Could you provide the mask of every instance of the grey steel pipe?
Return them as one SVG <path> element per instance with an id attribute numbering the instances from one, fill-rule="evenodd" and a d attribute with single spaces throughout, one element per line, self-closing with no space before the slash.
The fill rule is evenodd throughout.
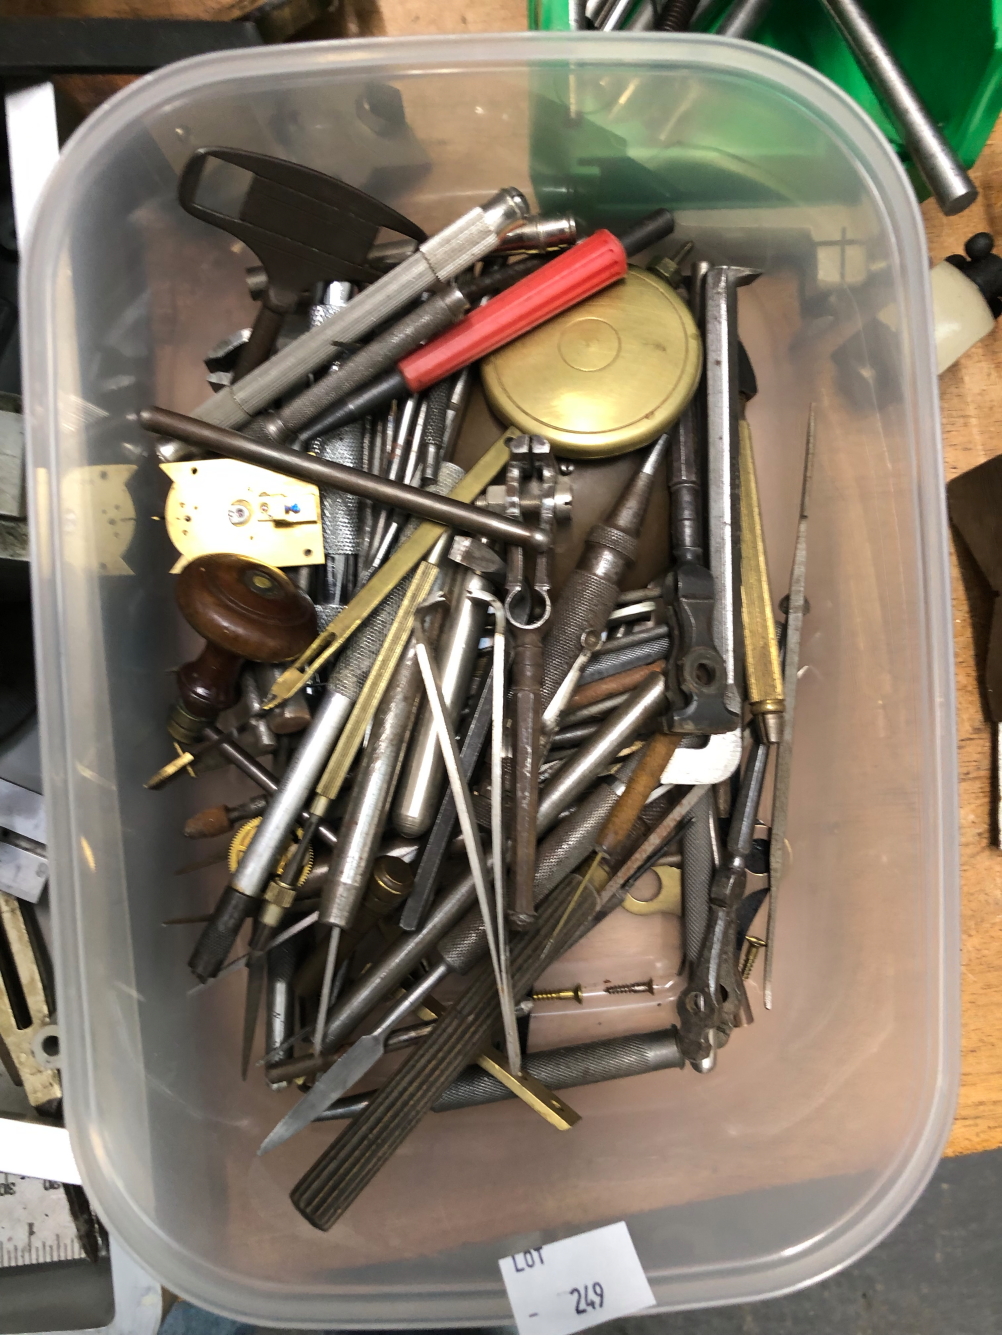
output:
<path id="1" fill-rule="evenodd" d="M 301 942 L 297 937 L 284 941 L 266 954 L 265 1052 L 271 1051 L 283 1045 L 293 1032 L 295 1024 L 296 999 L 292 984 Z M 284 1084 L 274 1084 L 272 1088 L 283 1088 Z"/>
<path id="2" fill-rule="evenodd" d="M 643 727 L 654 720 L 665 707 L 664 678 L 660 672 L 652 672 L 649 678 L 632 691 L 626 701 L 603 723 L 592 737 L 557 770 L 539 794 L 538 823 L 541 829 L 549 828 L 566 808 L 587 789 L 601 771 L 627 743 L 633 740 Z"/>
<path id="3" fill-rule="evenodd" d="M 407 645 L 372 721 L 369 739 L 361 758 L 339 832 L 339 841 L 331 860 L 330 870 L 322 894 L 319 922 L 343 929 L 351 927 L 359 904 L 368 885 L 383 833 L 403 754 L 417 712 L 421 683 L 413 640 Z"/>
<path id="4" fill-rule="evenodd" d="M 945 215 L 952 216 L 967 209 L 978 196 L 977 188 L 937 125 L 911 82 L 888 47 L 870 16 L 857 0 L 822 0 L 823 5 L 849 47 L 871 87 L 900 131 L 913 162 Z"/>
<path id="5" fill-rule="evenodd" d="M 333 487 L 351 494 L 463 532 L 540 551 L 548 550 L 552 540 L 544 531 L 480 508 L 352 468 L 299 453 L 286 447 L 250 438 L 237 432 L 157 407 L 149 407 L 139 411 L 139 421 L 147 431 L 169 436 L 229 457 L 235 458 L 325 487 Z"/>
<path id="6" fill-rule="evenodd" d="M 528 1054 L 523 1063 L 524 1072 L 555 1091 L 670 1069 L 682 1069 L 685 1064 L 678 1047 L 676 1026 L 666 1029 Z M 517 1096 L 488 1072 L 478 1067 L 467 1067 L 448 1087 L 431 1109 L 436 1113 L 513 1099 Z M 346 1120 L 357 1116 L 367 1108 L 375 1093 L 363 1093 L 338 1100 L 317 1117 L 316 1121 Z M 431 1031 L 431 1025 L 412 1028 Z M 422 1031 L 417 1037 L 427 1037 Z"/>
<path id="7" fill-rule="evenodd" d="M 607 650 L 597 652 L 581 674 L 578 685 L 582 686 L 666 658 L 670 647 L 670 640 L 667 626 L 657 626 L 650 633 L 646 631 L 609 642 Z"/>
<path id="8" fill-rule="evenodd" d="M 411 972 L 428 953 L 463 917 L 476 901 L 476 891 L 472 873 L 467 873 L 440 896 L 420 929 L 400 940 L 347 991 L 332 1010 L 324 1031 L 322 1051 L 328 1052 L 337 1048 L 380 1001 Z M 589 852 L 618 795 L 613 786 L 602 784 L 595 804 L 590 806 L 584 818 L 573 812 L 538 846 L 536 880 L 538 886 L 552 888 Z M 536 833 L 543 833 L 541 819 Z"/>
<path id="9" fill-rule="evenodd" d="M 716 30 L 716 35 L 737 38 L 749 39 L 773 3 L 773 0 L 736 0 L 726 14 Z"/>
<path id="10" fill-rule="evenodd" d="M 194 416 L 220 426 L 238 427 L 331 359 L 337 346 L 357 342 L 428 289 L 455 276 L 494 249 L 499 238 L 530 213 L 528 202 L 520 191 L 510 186 L 493 195 L 484 205 L 475 207 L 420 245 L 417 250 L 320 325 L 308 331 L 235 384 L 215 395 L 198 407 Z"/>
<path id="11" fill-rule="evenodd" d="M 480 640 L 486 626 L 488 604 L 480 599 L 467 596 L 474 592 L 492 593 L 491 583 L 474 571 L 458 566 L 454 571 L 448 593 L 451 609 L 440 638 L 437 657 L 444 699 L 450 722 L 454 728 L 467 694 Z M 437 739 L 430 708 L 426 700 L 422 707 L 401 775 L 393 805 L 393 826 L 403 837 L 416 838 L 428 832 L 439 806 L 445 774 L 444 763 Z"/>

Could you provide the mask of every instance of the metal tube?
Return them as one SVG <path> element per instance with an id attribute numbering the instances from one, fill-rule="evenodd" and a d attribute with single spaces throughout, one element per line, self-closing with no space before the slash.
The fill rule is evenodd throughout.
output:
<path id="1" fill-rule="evenodd" d="M 328 690 L 310 727 L 306 732 L 280 784 L 231 880 L 231 885 L 245 895 L 255 897 L 262 893 L 272 870 L 319 777 L 354 703 L 348 695 Z"/>
<path id="2" fill-rule="evenodd" d="M 268 438 L 281 443 L 305 428 L 329 406 L 370 381 L 379 373 L 393 366 L 407 354 L 451 326 L 467 312 L 470 303 L 454 283 L 434 295 L 384 333 L 371 340 L 360 350 L 336 365 L 324 376 L 288 403 L 259 420 Z"/>
<path id="3" fill-rule="evenodd" d="M 299 938 L 291 938 L 267 953 L 267 981 L 265 1015 L 265 1050 L 269 1051 L 282 1045 L 293 1032 L 295 1021 L 296 996 L 291 985 L 301 943 Z M 283 1088 L 276 1084 L 273 1088 Z"/>
<path id="4" fill-rule="evenodd" d="M 420 683 L 414 646 L 412 641 L 403 654 L 373 720 L 369 740 L 357 770 L 349 801 L 339 829 L 339 839 L 324 888 L 319 921 L 343 929 L 350 928 L 372 872 L 400 766 L 402 753 L 416 712 Z"/>
<path id="5" fill-rule="evenodd" d="M 968 208 L 978 196 L 978 190 L 909 79 L 888 47 L 872 19 L 857 0 L 821 0 L 854 55 L 870 85 L 901 132 L 911 158 L 945 215 L 952 216 Z"/>
<path id="6" fill-rule="evenodd" d="M 637 687 L 611 717 L 607 719 L 593 736 L 557 771 L 539 794 L 538 823 L 540 829 L 548 828 L 557 818 L 594 780 L 601 771 L 627 743 L 633 740 L 644 725 L 652 721 L 665 706 L 664 679 L 660 673 L 652 672 L 648 680 Z"/>
<path id="7" fill-rule="evenodd" d="M 638 666 L 649 664 L 666 657 L 670 646 L 670 641 L 667 626 L 659 626 L 616 640 L 607 642 L 598 650 L 582 673 L 578 683 L 581 687 Z"/>
<path id="8" fill-rule="evenodd" d="M 332 358 L 334 347 L 358 341 L 439 281 L 446 281 L 494 249 L 499 237 L 529 214 L 529 205 L 522 193 L 511 186 L 492 196 L 483 206 L 472 209 L 422 244 L 417 251 L 352 299 L 343 309 L 293 342 L 239 382 L 202 403 L 195 414 L 204 421 L 230 427 L 238 427 Z"/>
<path id="9" fill-rule="evenodd" d="M 729 10 L 716 30 L 716 35 L 729 37 L 750 39 L 753 32 L 761 21 L 772 4 L 774 0 L 736 0 Z"/>
<path id="10" fill-rule="evenodd" d="M 477 507 L 308 455 L 300 454 L 286 447 L 251 439 L 239 433 L 156 407 L 149 407 L 139 413 L 140 423 L 149 431 L 174 437 L 226 456 L 239 459 L 323 486 L 331 487 L 402 510 L 410 514 L 489 539 L 544 551 L 551 545 L 550 537 L 542 530 Z"/>
<path id="11" fill-rule="evenodd" d="M 678 1048 L 676 1027 L 672 1026 L 664 1030 L 570 1046 L 529 1054 L 524 1061 L 524 1072 L 554 1091 L 668 1069 L 682 1069 L 685 1063 Z M 431 1111 L 441 1112 L 513 1099 L 517 1096 L 488 1072 L 478 1067 L 467 1067 L 447 1088 Z M 338 1100 L 319 1116 L 316 1121 L 344 1120 L 358 1115 L 367 1108 L 374 1094 L 363 1093 Z"/>
<path id="12" fill-rule="evenodd" d="M 545 658 L 541 705 L 545 709 L 580 651 L 582 633 L 591 630 L 603 631 L 616 603 L 620 578 L 637 554 L 637 539 L 653 487 L 653 476 L 666 451 L 668 438 L 665 434 L 649 448 L 639 470 L 626 486 L 604 522 L 594 525 L 589 532 L 581 559 L 565 584 L 548 623 L 544 642 Z"/>
<path id="13" fill-rule="evenodd" d="M 449 595 L 451 610 L 439 641 L 437 657 L 444 701 L 448 710 L 450 725 L 454 727 L 467 694 L 480 640 L 486 624 L 488 607 L 484 601 L 467 596 L 472 591 L 491 592 L 491 585 L 479 574 L 463 567 L 455 567 Z M 413 838 L 421 836 L 429 829 L 439 807 L 445 775 L 444 762 L 438 743 L 430 707 L 426 700 L 422 707 L 401 775 L 393 806 L 393 825 L 402 836 Z"/>
<path id="14" fill-rule="evenodd" d="M 706 353 L 708 482 L 707 505 L 709 520 L 709 565 L 714 581 L 715 598 L 712 622 L 714 643 L 724 661 L 727 677 L 723 701 L 730 712 L 739 717 L 741 706 L 737 675 L 738 550 L 739 420 L 737 366 L 737 287 L 752 283 L 759 275 L 757 270 L 728 266 L 710 268 L 705 283 L 705 339 Z"/>

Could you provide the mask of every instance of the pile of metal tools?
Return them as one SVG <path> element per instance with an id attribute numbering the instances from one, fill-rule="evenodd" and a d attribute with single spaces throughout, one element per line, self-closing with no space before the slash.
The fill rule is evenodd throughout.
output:
<path id="1" fill-rule="evenodd" d="M 737 334 L 737 290 L 759 274 L 698 259 L 661 208 L 620 233 L 584 229 L 570 216 L 535 216 L 521 191 L 507 187 L 430 236 L 379 201 L 322 174 L 258 155 L 219 149 L 196 153 L 181 176 L 180 206 L 243 240 L 261 262 L 247 277 L 261 304 L 256 321 L 207 353 L 211 396 L 191 415 L 151 406 L 139 414 L 172 483 L 164 514 L 178 550 L 176 603 L 205 648 L 180 668 L 167 730 L 178 754 L 147 782 L 149 788 L 230 765 L 250 782 L 244 801 L 197 810 L 184 829 L 189 838 L 229 837 L 227 884 L 201 925 L 188 963 L 202 988 L 233 974 L 247 980 L 241 1070 L 297 1097 L 260 1148 L 266 1152 L 314 1121 L 347 1122 L 291 1192 L 292 1205 L 317 1229 L 332 1227 L 425 1114 L 517 1097 L 557 1129 L 579 1120 L 556 1091 L 668 1068 L 710 1072 L 734 1029 L 753 1021 L 745 985 L 764 946 L 764 1003 L 770 1007 L 777 893 L 782 867 L 805 578 L 807 506 L 815 440 L 810 418 L 795 562 L 777 633 L 745 403 L 757 392 L 751 361 Z M 550 996 L 588 1005 L 581 989 L 533 990 L 550 965 L 623 905 L 647 872 L 676 870 L 685 953 L 677 1025 L 526 1054 L 528 1016 Z M 644 530 L 667 508 L 671 518 L 654 537 L 656 579 L 630 584 Z M 355 1091 L 381 1057 L 399 1051 L 398 1063 L 377 1089 Z M 770 835 L 758 812 L 771 751 L 776 753 Z M 574 525 L 588 482 L 599 489 L 598 522 Z M 245 182 L 236 208 L 208 207 L 227 198 L 228 170 Z M 654 995 L 654 980 L 604 989 Z"/>

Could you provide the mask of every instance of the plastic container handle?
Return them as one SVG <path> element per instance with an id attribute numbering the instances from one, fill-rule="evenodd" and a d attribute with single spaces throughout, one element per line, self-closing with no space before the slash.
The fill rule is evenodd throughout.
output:
<path id="1" fill-rule="evenodd" d="M 398 366 L 411 392 L 422 390 L 525 333 L 626 275 L 627 253 L 619 239 L 603 228 L 471 313 L 458 324 L 402 360 Z"/>

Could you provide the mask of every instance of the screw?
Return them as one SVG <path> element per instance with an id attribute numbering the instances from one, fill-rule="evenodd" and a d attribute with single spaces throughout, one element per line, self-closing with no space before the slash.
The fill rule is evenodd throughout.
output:
<path id="1" fill-rule="evenodd" d="M 545 1000 L 573 1000 L 579 1004 L 583 1004 L 583 993 L 581 983 L 570 988 L 533 992 L 532 1001 Z"/>
<path id="2" fill-rule="evenodd" d="M 230 523 L 235 526 L 241 526 L 247 523 L 251 517 L 251 512 L 249 507 L 246 502 L 239 501 L 230 505 L 227 512 L 228 518 Z"/>
<path id="3" fill-rule="evenodd" d="M 740 967 L 741 978 L 747 980 L 751 974 L 760 951 L 768 943 L 763 939 L 749 934 L 746 938 L 746 948 L 743 960 Z"/>
<path id="4" fill-rule="evenodd" d="M 613 984 L 606 986 L 605 992 L 610 995 L 645 993 L 654 994 L 654 987 L 653 978 L 647 980 L 629 983 Z"/>

